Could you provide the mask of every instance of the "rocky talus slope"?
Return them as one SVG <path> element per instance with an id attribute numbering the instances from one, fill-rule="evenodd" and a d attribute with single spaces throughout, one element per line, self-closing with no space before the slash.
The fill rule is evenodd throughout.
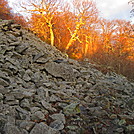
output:
<path id="1" fill-rule="evenodd" d="M 95 69 L 93 65 L 87 62 L 82 62 L 80 63 L 74 60 L 68 58 L 54 47 L 47 45 L 30 32 L 24 29 L 19 25 L 13 23 L 13 21 L 1 20 L 0 23 L 0 134 L 134 134 L 134 83 L 130 82 L 123 76 L 110 72 L 105 75 Z"/>

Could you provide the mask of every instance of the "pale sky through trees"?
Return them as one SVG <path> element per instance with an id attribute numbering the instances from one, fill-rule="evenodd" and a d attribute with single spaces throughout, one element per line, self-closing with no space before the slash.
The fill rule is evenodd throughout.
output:
<path id="1" fill-rule="evenodd" d="M 98 9 L 99 9 L 100 13 L 101 16 L 107 19 L 124 19 L 130 21 L 132 21 L 134 24 L 134 17 L 129 17 L 131 16 L 130 12 L 132 8 L 131 5 L 128 5 L 129 0 L 92 0 L 95 1 Z M 9 1 L 9 5 L 13 8 L 14 8 L 14 4 L 17 4 L 17 1 L 19 2 L 20 0 L 7 0 Z M 15 9 L 17 10 L 21 10 L 20 7 L 19 9 Z M 71 2 L 73 0 L 67 0 Z"/>
<path id="2" fill-rule="evenodd" d="M 96 1 L 97 6 L 100 12 L 100 15 L 105 18 L 110 19 L 121 19 L 132 20 L 134 24 L 134 18 L 130 17 L 131 16 L 130 12 L 132 8 L 131 5 L 128 4 L 129 0 L 93 0 Z"/>

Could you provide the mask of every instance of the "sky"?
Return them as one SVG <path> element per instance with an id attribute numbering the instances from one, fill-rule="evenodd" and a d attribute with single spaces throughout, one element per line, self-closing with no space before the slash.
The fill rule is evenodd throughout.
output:
<path id="1" fill-rule="evenodd" d="M 133 21 L 134 24 L 134 17 L 131 17 L 130 10 L 131 12 L 132 8 L 131 5 L 128 4 L 129 0 L 94 0 L 96 3 L 98 10 L 99 8 L 100 14 L 101 16 L 107 19 L 124 19 L 129 21 Z"/>
<path id="2" fill-rule="evenodd" d="M 133 25 L 134 23 L 134 17 L 131 17 L 131 16 L 130 12 L 132 8 L 131 5 L 128 4 L 129 0 L 92 0 L 96 2 L 96 5 L 100 13 L 100 16 L 106 19 L 124 19 L 130 21 L 132 21 Z M 9 4 L 13 9 L 14 5 L 15 4 L 20 0 L 7 0 L 9 1 Z M 67 0 L 70 1 L 72 0 Z"/>

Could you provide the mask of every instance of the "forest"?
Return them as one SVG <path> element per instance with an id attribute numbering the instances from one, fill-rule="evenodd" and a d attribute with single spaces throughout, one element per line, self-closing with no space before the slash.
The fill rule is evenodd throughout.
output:
<path id="1" fill-rule="evenodd" d="M 15 5 L 15 7 L 22 8 L 22 12 L 14 13 L 12 8 L 8 4 L 8 0 L 0 0 L 0 19 L 13 19 L 16 23 L 21 24 L 24 28 L 28 29 L 38 36 L 42 40 L 47 43 L 57 48 L 68 55 L 71 58 L 81 61 L 88 59 L 92 63 L 97 64 L 96 68 L 101 70 L 102 72 L 106 73 L 109 71 L 113 71 L 117 73 L 125 76 L 131 80 L 134 80 L 134 25 L 129 21 L 116 19 L 114 20 L 107 20 L 99 16 L 99 12 L 94 2 L 90 0 L 73 0 L 73 2 L 69 3 L 67 1 L 59 0 L 28 0 L 24 2 L 20 0 L 18 5 Z M 133 7 L 134 1 L 132 0 L 127 4 L 132 4 L 132 9 L 129 13 L 133 15 L 134 11 Z M 25 18 L 21 13 L 23 12 L 29 14 Z"/>

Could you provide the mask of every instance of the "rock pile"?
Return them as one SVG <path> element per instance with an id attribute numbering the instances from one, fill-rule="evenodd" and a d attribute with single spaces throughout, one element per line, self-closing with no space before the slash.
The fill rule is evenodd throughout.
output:
<path id="1" fill-rule="evenodd" d="M 111 72 L 105 75 L 93 67 L 93 65 L 87 62 L 80 63 L 74 60 L 68 58 L 54 47 L 46 44 L 39 39 L 34 35 L 21 27 L 20 25 L 12 23 L 14 21 L 1 20 L 0 23 L 0 134 L 134 134 L 134 83 L 130 82 L 124 77 Z"/>

